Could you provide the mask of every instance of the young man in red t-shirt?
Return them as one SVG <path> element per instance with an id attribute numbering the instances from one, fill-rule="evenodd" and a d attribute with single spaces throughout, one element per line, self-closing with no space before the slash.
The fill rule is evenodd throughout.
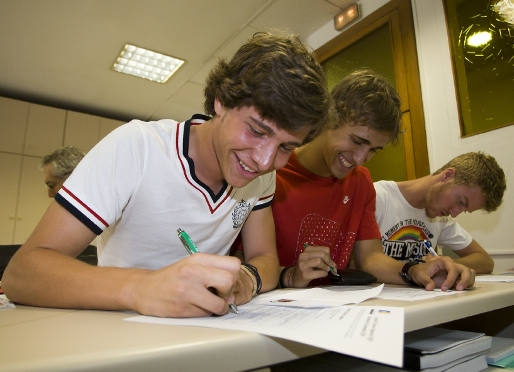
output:
<path id="1" fill-rule="evenodd" d="M 295 150 L 284 168 L 277 170 L 277 181 L 275 198 L 272 207 L 276 230 L 277 248 L 281 266 L 280 285 L 284 287 L 303 287 L 330 283 L 327 277 L 330 268 L 347 268 L 352 257 L 352 266 L 375 276 L 379 282 L 401 284 L 405 282 L 425 287 L 428 291 L 438 287 L 444 290 L 454 287 L 458 290 L 462 290 L 474 284 L 474 271 L 445 257 L 425 263 L 416 262 L 407 264 L 395 260 L 383 253 L 380 234 L 374 214 L 375 208 L 375 190 L 368 170 L 361 165 L 391 142 L 397 142 L 401 127 L 400 98 L 392 86 L 380 76 L 370 71 L 356 71 L 342 80 L 332 91 L 339 120 L 329 124 L 323 133 L 311 142 Z"/>

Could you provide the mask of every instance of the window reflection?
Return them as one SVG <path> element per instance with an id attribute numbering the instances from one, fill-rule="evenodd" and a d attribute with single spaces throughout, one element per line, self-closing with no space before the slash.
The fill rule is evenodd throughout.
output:
<path id="1" fill-rule="evenodd" d="M 329 89 L 331 89 L 343 78 L 356 69 L 369 68 L 382 75 L 392 86 L 396 88 L 396 81 L 394 63 L 391 28 L 389 22 L 385 24 L 360 39 L 323 62 L 322 65 L 326 73 Z M 397 146 L 387 146 L 381 151 L 379 156 L 375 156 L 363 165 L 369 170 L 374 181 L 386 179 L 389 180 L 402 181 L 407 179 L 405 161 L 403 135 L 401 135 Z M 388 167 L 383 166 L 388 163 Z"/>
<path id="2" fill-rule="evenodd" d="M 514 5 L 511 0 L 445 0 L 447 19 L 450 37 L 461 119 L 461 130 L 462 136 L 467 136 L 509 125 L 514 123 L 514 106 L 511 101 L 514 90 L 514 24 L 510 23 L 514 17 Z"/>

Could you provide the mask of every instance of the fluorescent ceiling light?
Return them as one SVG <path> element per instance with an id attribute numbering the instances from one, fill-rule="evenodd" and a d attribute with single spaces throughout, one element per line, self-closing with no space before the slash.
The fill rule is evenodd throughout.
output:
<path id="1" fill-rule="evenodd" d="M 112 67 L 113 70 L 157 82 L 164 83 L 180 68 L 184 61 L 179 59 L 128 44 L 126 44 Z"/>

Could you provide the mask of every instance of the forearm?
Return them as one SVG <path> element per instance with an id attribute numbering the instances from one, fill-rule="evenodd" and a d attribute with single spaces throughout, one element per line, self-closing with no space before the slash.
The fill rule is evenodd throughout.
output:
<path id="1" fill-rule="evenodd" d="M 51 249 L 35 248 L 20 253 L 14 256 L 7 268 L 2 279 L 2 287 L 9 299 L 15 302 L 28 305 L 48 307 L 90 309 L 121 310 L 135 310 L 134 298 L 130 295 L 131 291 L 130 283 L 133 277 L 137 277 L 143 270 L 132 269 L 102 268 L 91 266 L 78 260 Z"/>
<path id="2" fill-rule="evenodd" d="M 405 262 L 398 261 L 384 254 L 375 254 L 362 261 L 362 265 L 357 266 L 359 270 L 367 272 L 371 274 L 377 278 L 377 282 L 381 283 L 396 284 L 405 284 L 398 274 L 402 269 Z"/>
<path id="3" fill-rule="evenodd" d="M 377 278 L 377 282 L 393 284 L 405 284 L 398 274 L 402 269 L 405 263 L 394 259 L 385 254 L 379 239 L 356 241 L 353 252 L 353 261 L 357 269 L 363 271 L 367 272 L 373 275 Z"/>
<path id="4" fill-rule="evenodd" d="M 454 259 L 454 262 L 461 264 L 475 270 L 477 274 L 489 274 L 493 271 L 494 267 L 494 262 L 492 258 L 487 254 L 476 253 L 472 253 L 466 256 Z"/>
<path id="5" fill-rule="evenodd" d="M 265 292 L 276 288 L 278 283 L 279 273 L 279 263 L 276 249 L 275 234 L 275 227 L 270 207 L 251 212 L 241 232 L 245 261 L 257 268 L 262 281 L 262 286 L 260 292 Z"/>

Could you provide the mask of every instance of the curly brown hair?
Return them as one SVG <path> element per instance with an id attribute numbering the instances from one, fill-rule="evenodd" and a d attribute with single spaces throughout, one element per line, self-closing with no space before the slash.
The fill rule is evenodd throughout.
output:
<path id="1" fill-rule="evenodd" d="M 312 128 L 304 143 L 313 140 L 331 119 L 331 99 L 328 90 L 324 71 L 316 60 L 314 55 L 300 40 L 297 35 L 283 36 L 260 32 L 242 46 L 229 61 L 221 58 L 208 76 L 204 92 L 205 98 L 204 108 L 207 115 L 215 116 L 214 101 L 216 97 L 224 107 L 228 109 L 253 106 L 262 118 L 272 121 L 280 128 L 290 132 L 295 132 Z"/>
<path id="2" fill-rule="evenodd" d="M 480 151 L 476 152 L 471 152 L 460 155 L 452 159 L 445 165 L 432 174 L 435 175 L 440 173 L 449 168 L 455 168 L 454 183 L 471 187 L 479 186 L 485 199 L 485 205 L 483 209 L 488 212 L 495 211 L 502 203 L 503 194 L 506 189 L 506 181 L 504 172 L 495 159 L 495 158 L 483 152 Z"/>
<path id="3" fill-rule="evenodd" d="M 338 116 L 338 120 L 332 122 L 332 127 L 329 129 L 336 129 L 341 126 L 347 124 L 361 126 L 366 126 L 378 132 L 385 133 L 389 135 L 393 144 L 397 144 L 399 135 L 402 131 L 401 124 L 401 100 L 399 95 L 390 83 L 383 77 L 374 71 L 366 69 L 354 71 L 345 77 L 332 89 L 331 93 Z"/>

